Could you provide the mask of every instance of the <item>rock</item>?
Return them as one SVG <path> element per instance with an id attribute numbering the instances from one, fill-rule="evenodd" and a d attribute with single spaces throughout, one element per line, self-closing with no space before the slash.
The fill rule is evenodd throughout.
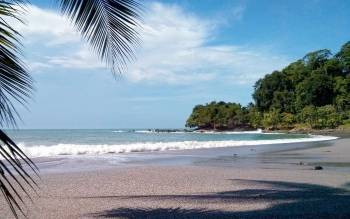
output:
<path id="1" fill-rule="evenodd" d="M 300 161 L 299 164 L 300 165 L 304 165 L 304 162 Z"/>
<path id="2" fill-rule="evenodd" d="M 314 170 L 323 170 L 323 167 L 321 166 L 316 166 L 315 165 Z"/>

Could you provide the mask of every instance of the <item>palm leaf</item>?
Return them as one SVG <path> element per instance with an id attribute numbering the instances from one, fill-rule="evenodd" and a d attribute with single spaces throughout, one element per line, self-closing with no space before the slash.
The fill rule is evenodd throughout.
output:
<path id="1" fill-rule="evenodd" d="M 35 193 L 36 191 L 37 185 L 32 176 L 28 175 L 28 169 L 23 165 L 24 163 L 28 167 L 38 176 L 38 168 L 10 138 L 0 129 L 0 156 L 5 160 L 0 160 L 0 189 L 11 210 L 16 218 L 18 217 L 16 210 L 17 209 L 24 215 L 21 205 L 25 204 L 24 200 L 19 193 L 20 191 L 26 194 L 30 200 L 30 195 L 25 187 L 27 184 Z M 11 166 L 12 170 L 8 167 Z"/>
<path id="2" fill-rule="evenodd" d="M 21 20 L 18 16 L 19 12 L 18 5 L 23 1 L 0 1 L 0 126 L 16 126 L 16 120 L 19 116 L 14 106 L 14 101 L 22 104 L 26 104 L 26 99 L 29 98 L 33 88 L 32 85 L 32 79 L 21 60 L 21 52 L 20 47 L 21 45 L 18 39 L 21 35 L 9 25 L 4 18 L 11 19 Z"/>
<path id="3" fill-rule="evenodd" d="M 114 73 L 118 72 L 121 73 L 125 70 L 126 64 L 130 61 L 134 59 L 134 46 L 139 44 L 139 37 L 137 33 L 137 29 L 140 25 L 140 16 L 142 7 L 137 1 L 133 0 L 59 0 L 62 13 L 68 16 L 75 26 L 76 28 L 90 44 L 94 52 L 96 52 L 103 61 L 111 68 Z"/>
<path id="4" fill-rule="evenodd" d="M 89 42 L 93 49 L 108 66 L 111 67 L 113 73 L 119 72 L 120 73 L 125 69 L 127 62 L 134 58 L 134 46 L 138 45 L 139 39 L 136 29 L 139 25 L 140 19 L 141 6 L 136 0 L 59 0 L 62 13 L 68 16 L 82 36 Z M 16 121 L 19 117 L 14 105 L 15 101 L 25 106 L 33 91 L 32 80 L 21 60 L 21 53 L 20 49 L 21 45 L 18 39 L 21 37 L 19 33 L 8 25 L 5 18 L 17 19 L 20 23 L 19 12 L 26 0 L 0 0 L 0 126 L 16 126 Z M 26 188 L 27 185 L 35 191 L 37 185 L 32 176 L 28 172 L 29 169 L 38 176 L 38 168 L 8 136 L 4 132 L 0 130 L 0 156 L 4 159 L 0 159 L 0 189 L 11 210 L 16 218 L 18 217 L 17 210 L 24 214 L 21 206 L 25 203 L 20 193 L 23 192 L 30 198 L 29 193 Z"/>
<path id="5" fill-rule="evenodd" d="M 16 121 L 19 117 L 14 105 L 15 102 L 25 105 L 32 92 L 32 80 L 21 60 L 21 45 L 18 39 L 22 36 L 6 22 L 9 19 L 14 19 L 21 22 L 19 15 L 23 1 L 0 1 L 0 126 L 5 126 L 16 127 Z M 32 177 L 29 175 L 27 167 L 31 168 L 36 173 L 39 171 L 35 165 L 23 152 L 4 132 L 0 130 L 0 157 L 3 157 L 0 161 L 0 189 L 4 197 L 15 217 L 18 217 L 16 210 L 18 210 L 23 214 L 22 208 L 25 202 L 20 193 L 23 193 L 30 197 L 25 185 L 35 190 L 36 184 Z"/>

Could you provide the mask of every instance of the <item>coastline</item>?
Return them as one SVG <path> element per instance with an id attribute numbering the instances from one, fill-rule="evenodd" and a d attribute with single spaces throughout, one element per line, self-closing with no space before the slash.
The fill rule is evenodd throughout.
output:
<path id="1" fill-rule="evenodd" d="M 276 129 L 272 130 L 268 129 L 227 129 L 223 130 L 211 129 L 199 129 L 194 131 L 201 132 L 215 132 L 219 133 L 224 132 L 248 132 L 260 130 L 264 133 L 278 133 L 299 134 L 306 134 L 319 135 L 332 136 L 344 138 L 350 138 L 350 129 L 348 128 L 338 128 L 334 129 Z"/>
<path id="2" fill-rule="evenodd" d="M 309 134 L 316 135 L 333 136 L 341 138 L 350 138 L 350 129 L 342 129 L 336 128 L 338 129 L 318 129 L 300 130 L 282 130 L 284 129 L 279 130 L 275 130 L 271 131 L 272 130 L 264 130 L 264 132 L 269 133 L 274 133 L 278 132 L 282 133 L 299 134 Z"/>
<path id="3" fill-rule="evenodd" d="M 110 168 L 101 167 L 93 170 L 71 172 L 43 173 L 40 185 L 39 197 L 35 197 L 33 205 L 28 202 L 27 212 L 29 218 L 109 218 L 113 217 L 128 218 L 138 218 L 142 217 L 155 218 L 230 218 L 234 217 L 243 218 L 286 218 L 305 217 L 309 218 L 346 217 L 350 215 L 350 211 L 348 207 L 350 203 L 349 185 L 350 161 L 350 138 L 342 138 L 330 142 L 284 145 L 276 145 L 269 147 L 244 147 L 245 153 L 242 148 L 237 157 L 232 154 L 232 148 L 208 149 L 188 151 L 184 154 L 180 151 L 160 152 L 165 155 L 163 162 L 154 158 L 117 165 Z M 3 200 L 1 200 L 0 208 L 4 218 L 11 218 L 12 216 Z M 168 162 L 172 159 L 186 157 L 193 162 L 179 164 Z M 324 170 L 314 170 L 314 165 L 322 165 Z M 197 155 L 200 159 L 192 159 Z M 53 165 L 48 161 L 45 165 Z"/>

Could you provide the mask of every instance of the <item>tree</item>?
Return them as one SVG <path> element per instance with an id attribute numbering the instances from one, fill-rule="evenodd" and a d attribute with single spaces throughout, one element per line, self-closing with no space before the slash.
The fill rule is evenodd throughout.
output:
<path id="1" fill-rule="evenodd" d="M 311 72 L 311 76 L 307 78 L 296 86 L 296 97 L 297 95 L 296 104 L 298 109 L 301 109 L 307 105 L 322 106 L 329 104 L 332 104 L 334 95 L 333 92 L 333 85 L 332 78 L 328 75 L 321 69 L 318 69 Z"/>
<path id="2" fill-rule="evenodd" d="M 339 76 L 343 76 L 345 74 L 342 71 L 343 67 L 341 62 L 337 59 L 335 58 L 333 58 L 326 61 L 323 67 L 326 74 L 333 77 Z"/>
<path id="3" fill-rule="evenodd" d="M 279 129 L 277 128 L 290 129 L 303 125 L 309 128 L 319 129 L 326 128 L 335 128 L 342 124 L 350 122 L 350 42 L 347 42 L 334 57 L 329 50 L 325 49 L 309 53 L 302 59 L 296 61 L 279 71 L 274 71 L 270 74 L 266 75 L 255 83 L 253 97 L 255 104 L 251 103 L 244 107 L 237 103 L 213 102 L 200 108 L 201 112 L 195 108 L 186 125 L 192 127 L 207 128 L 211 129 L 254 128 Z"/>
<path id="4" fill-rule="evenodd" d="M 250 103 L 247 108 L 248 112 L 248 117 L 249 123 L 252 127 L 257 128 L 262 127 L 262 113 L 258 111 L 258 110 L 254 104 Z"/>
<path id="5" fill-rule="evenodd" d="M 281 91 L 282 92 L 286 91 L 288 92 L 290 86 L 289 82 L 285 76 L 285 74 L 279 71 L 274 71 L 274 72 L 265 76 L 264 79 L 258 80 L 255 85 L 254 88 L 253 98 L 255 101 L 257 108 L 262 111 L 269 111 L 273 103 L 275 92 Z"/>
<path id="6" fill-rule="evenodd" d="M 248 110 L 239 104 L 233 103 L 226 103 L 222 101 L 220 102 L 212 102 L 208 104 L 204 105 L 198 105 L 194 107 L 192 112 L 186 122 L 186 127 L 202 129 L 211 129 L 220 130 L 241 128 L 245 128 L 250 127 L 249 123 Z"/>
<path id="7" fill-rule="evenodd" d="M 333 128 L 338 127 L 341 123 L 341 116 L 336 110 L 334 106 L 330 105 L 324 105 L 326 106 L 318 107 L 317 110 L 317 123 L 315 126 L 315 128 L 320 128 L 318 129 L 327 128 Z"/>
<path id="8" fill-rule="evenodd" d="M 346 74 L 350 74 L 350 41 L 346 43 L 341 47 L 341 50 L 337 53 L 335 57 L 340 61 L 343 67 L 343 73 Z"/>
<path id="9" fill-rule="evenodd" d="M 321 107 L 308 106 L 303 109 L 298 115 L 298 119 L 300 123 L 305 123 L 316 129 L 329 128 L 334 128 L 340 125 L 341 123 L 341 116 L 336 110 L 334 106 L 330 105 L 326 105 Z"/>
<path id="10" fill-rule="evenodd" d="M 188 119 L 186 123 L 186 126 L 191 128 L 196 127 L 201 128 L 205 128 L 203 129 L 210 127 L 212 122 L 211 120 L 212 120 L 210 113 L 208 109 L 208 105 L 205 106 L 201 105 L 197 105 L 193 110 L 192 114 L 191 115 Z"/>
<path id="11" fill-rule="evenodd" d="M 309 69 L 314 70 L 320 67 L 331 57 L 332 53 L 327 49 L 323 49 L 317 51 L 311 52 L 304 56 L 303 60 L 305 64 Z"/>
<path id="12" fill-rule="evenodd" d="M 333 85 L 335 96 L 336 94 L 335 102 L 334 102 L 338 110 L 342 111 L 346 111 L 350 109 L 350 78 L 348 77 L 344 78 L 339 76 L 335 78 L 334 83 L 334 87 Z"/>
<path id="13" fill-rule="evenodd" d="M 110 67 L 113 73 L 121 73 L 125 68 L 129 60 L 132 60 L 134 56 L 134 46 L 139 43 L 139 38 L 136 30 L 140 23 L 141 5 L 135 0 L 58 0 L 61 12 L 69 18 L 75 27 L 88 42 L 91 46 L 94 52 L 99 55 L 100 59 Z M 14 19 L 21 23 L 20 14 L 26 6 L 26 0 L 4 0 L 0 2 L 0 117 L 0 125 L 14 127 L 19 116 L 14 106 L 15 102 L 25 105 L 33 90 L 32 79 L 22 61 L 19 38 L 20 34 L 7 23 L 5 19 Z M 24 201 L 17 188 L 28 194 L 25 184 L 35 190 L 35 180 L 29 174 L 23 164 L 28 165 L 36 174 L 38 171 L 37 167 L 9 137 L 4 132 L 0 130 L 0 156 L 9 163 L 7 165 L 0 159 L 0 188 L 15 217 L 18 217 L 16 209 L 23 213 L 21 206 Z M 13 169 L 7 168 L 9 164 Z"/>
<path id="14" fill-rule="evenodd" d="M 263 114 L 262 124 L 265 128 L 273 130 L 278 128 L 278 127 L 281 122 L 281 115 L 279 110 L 274 109 L 270 111 Z"/>
<path id="15" fill-rule="evenodd" d="M 312 127 L 314 127 L 315 122 L 316 124 L 317 118 L 316 107 L 315 107 L 311 105 L 303 108 L 300 112 L 297 117 L 299 123 L 303 124 L 307 124 L 311 126 Z"/>
<path id="16" fill-rule="evenodd" d="M 281 124 L 284 129 L 288 129 L 293 128 L 296 121 L 295 116 L 291 113 L 290 113 L 285 112 L 281 114 Z"/>
<path id="17" fill-rule="evenodd" d="M 278 109 L 282 112 L 293 112 L 295 111 L 293 102 L 294 100 L 294 93 L 293 91 L 289 91 L 286 90 L 282 91 L 275 91 L 273 95 L 272 103 L 270 107 L 271 108 L 276 109 Z"/>
<path id="18" fill-rule="evenodd" d="M 297 84 L 304 80 L 305 78 L 309 77 L 310 73 L 309 69 L 308 69 L 303 60 L 299 60 L 290 64 L 285 68 L 281 71 L 285 74 L 289 81 L 290 81 L 291 85 L 290 89 L 294 89 L 295 84 Z"/>

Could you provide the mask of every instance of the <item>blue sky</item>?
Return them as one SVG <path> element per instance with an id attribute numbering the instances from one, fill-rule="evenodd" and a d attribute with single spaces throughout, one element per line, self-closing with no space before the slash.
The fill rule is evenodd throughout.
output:
<path id="1" fill-rule="evenodd" d="M 90 51 L 87 45 L 72 28 L 70 24 L 56 13 L 56 9 L 50 1 L 32 1 L 33 5 L 28 8 L 26 17 L 27 25 L 12 24 L 24 35 L 24 53 L 26 62 L 35 80 L 36 91 L 28 106 L 29 110 L 19 107 L 23 122 L 18 123 L 20 128 L 179 128 L 183 126 L 194 105 L 215 100 L 233 101 L 247 104 L 251 99 L 254 82 L 267 73 L 281 68 L 290 62 L 302 57 L 309 51 L 325 48 L 337 51 L 343 43 L 350 40 L 350 2 L 318 0 L 302 1 L 265 1 L 261 0 L 251 1 L 247 0 L 233 1 L 203 0 L 199 1 L 181 0 L 165 0 L 163 1 L 145 1 L 144 27 L 141 33 L 143 43 L 137 50 L 137 61 L 129 65 L 128 71 L 115 79 L 111 73 Z"/>

